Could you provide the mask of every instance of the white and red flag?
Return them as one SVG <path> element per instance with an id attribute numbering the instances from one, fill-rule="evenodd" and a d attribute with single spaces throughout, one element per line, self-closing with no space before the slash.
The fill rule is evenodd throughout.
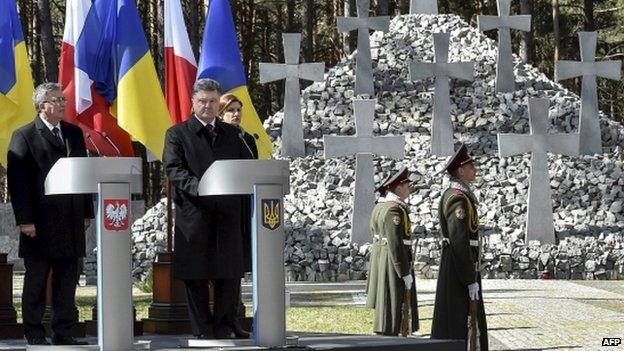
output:
<path id="1" fill-rule="evenodd" d="M 165 80 L 165 96 L 172 123 L 176 124 L 186 120 L 191 113 L 191 94 L 193 84 L 196 78 L 197 68 L 197 64 L 189 39 L 183 16 L 182 8 L 179 0 L 164 0 L 164 18 L 165 36 L 164 40 L 165 50 L 164 60 Z"/>

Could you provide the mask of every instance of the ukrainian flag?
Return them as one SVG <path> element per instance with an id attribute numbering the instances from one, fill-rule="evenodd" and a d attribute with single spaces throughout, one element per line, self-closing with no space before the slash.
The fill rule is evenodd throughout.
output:
<path id="1" fill-rule="evenodd" d="M 116 117 L 118 125 L 126 131 L 135 139 L 140 142 L 156 157 L 160 158 L 164 145 L 164 134 L 171 124 L 165 100 L 134 0 L 96 0 L 94 3 L 97 9 L 98 16 L 102 24 L 103 42 L 111 58 L 109 66 L 100 68 L 99 79 L 96 85 L 111 104 L 111 113 Z M 100 53 L 99 58 L 106 58 L 108 53 Z M 107 74 L 108 68 L 112 68 L 113 74 Z"/>
<path id="2" fill-rule="evenodd" d="M 34 86 L 23 34 L 17 11 L 15 0 L 0 0 L 0 48 L 0 164 L 6 166 L 8 146 L 12 132 L 21 126 L 33 120 L 36 114 L 32 101 Z"/>
<path id="3" fill-rule="evenodd" d="M 223 93 L 231 93 L 238 97 L 243 104 L 242 118 L 242 126 L 245 131 L 254 136 L 259 154 L 259 158 L 266 159 L 273 154 L 273 146 L 252 103 L 247 87 L 247 81 L 240 54 L 237 37 L 230 5 L 228 0 L 211 0 L 209 4 L 198 68 L 198 78 L 209 78 L 219 82 Z"/>

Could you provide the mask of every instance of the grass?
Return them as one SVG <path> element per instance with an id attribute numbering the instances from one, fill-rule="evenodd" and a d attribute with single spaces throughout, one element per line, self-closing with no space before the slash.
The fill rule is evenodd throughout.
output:
<path id="1" fill-rule="evenodd" d="M 292 307 L 287 309 L 286 320 L 287 330 L 291 331 L 325 333 L 358 334 L 365 334 L 370 335 L 372 332 L 373 310 L 361 307 L 342 307 L 333 306 L 329 307 Z"/>

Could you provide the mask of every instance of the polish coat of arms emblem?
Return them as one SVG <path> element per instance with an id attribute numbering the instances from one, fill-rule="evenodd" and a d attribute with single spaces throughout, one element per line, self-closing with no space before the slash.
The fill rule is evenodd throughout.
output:
<path id="1" fill-rule="evenodd" d="M 129 200 L 125 199 L 104 199 L 103 205 L 104 211 L 104 215 L 103 217 L 105 230 L 114 231 L 123 231 L 129 229 Z"/>
<path id="2" fill-rule="evenodd" d="M 281 199 L 263 199 L 261 203 L 261 209 L 262 225 L 266 228 L 270 230 L 274 230 L 278 228 L 281 224 Z"/>

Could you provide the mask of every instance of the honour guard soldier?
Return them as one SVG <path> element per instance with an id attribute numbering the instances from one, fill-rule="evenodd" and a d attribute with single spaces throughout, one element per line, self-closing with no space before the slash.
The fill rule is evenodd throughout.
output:
<path id="1" fill-rule="evenodd" d="M 462 145 L 446 164 L 445 170 L 450 174 L 450 186 L 442 195 L 438 209 L 442 241 L 442 252 L 437 285 L 431 337 L 437 339 L 466 339 L 468 350 L 488 350 L 487 328 L 482 294 L 480 270 L 481 240 L 479 232 L 479 221 L 476 209 L 477 201 L 470 187 L 476 176 L 476 169 L 465 145 Z"/>
<path id="2" fill-rule="evenodd" d="M 415 284 L 412 267 L 411 234 L 411 225 L 409 217 L 409 207 L 404 201 L 410 196 L 410 183 L 407 168 L 402 169 L 386 178 L 378 189 L 383 197 L 379 201 L 374 208 L 371 217 L 371 229 L 373 236 L 373 244 L 370 259 L 370 268 L 367 281 L 367 307 L 375 309 L 373 329 L 376 334 L 397 336 L 400 332 L 404 337 L 418 329 L 418 314 Z"/>

